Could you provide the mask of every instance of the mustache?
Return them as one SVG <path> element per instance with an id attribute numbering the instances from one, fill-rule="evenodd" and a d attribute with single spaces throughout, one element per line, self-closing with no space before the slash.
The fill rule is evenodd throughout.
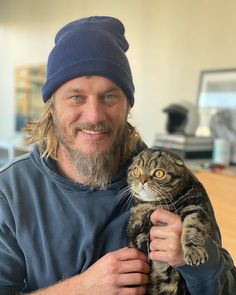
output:
<path id="1" fill-rule="evenodd" d="M 108 133 L 109 136 L 112 132 L 112 128 L 106 124 L 104 123 L 95 124 L 91 123 L 78 123 L 74 126 L 73 127 L 73 135 L 76 135 L 80 130 L 84 129 L 90 131 L 99 132 Z"/>

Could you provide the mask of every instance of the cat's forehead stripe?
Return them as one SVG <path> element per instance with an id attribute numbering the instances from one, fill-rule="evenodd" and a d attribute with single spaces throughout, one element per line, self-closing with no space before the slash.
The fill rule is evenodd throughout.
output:
<path id="1" fill-rule="evenodd" d="M 156 166 L 158 162 L 160 157 L 161 157 L 161 152 L 159 151 L 154 152 L 156 153 L 151 154 L 151 156 L 149 164 L 150 166 L 154 166 L 154 167 Z"/>
<path id="2" fill-rule="evenodd" d="M 144 165 L 146 160 L 145 157 L 145 153 L 144 153 L 140 155 L 140 163 L 139 161 L 140 165 Z"/>
<path id="3" fill-rule="evenodd" d="M 150 167 L 153 168 L 151 167 L 156 167 L 157 163 L 157 158 L 151 158 L 149 164 Z"/>

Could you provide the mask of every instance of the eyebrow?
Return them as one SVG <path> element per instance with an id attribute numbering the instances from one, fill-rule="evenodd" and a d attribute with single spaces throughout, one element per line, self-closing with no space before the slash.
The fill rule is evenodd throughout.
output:
<path id="1" fill-rule="evenodd" d="M 65 94 L 72 92 L 79 93 L 79 92 L 83 92 L 83 90 L 79 88 L 68 88 L 70 89 L 67 89 L 62 93 Z"/>
<path id="2" fill-rule="evenodd" d="M 86 92 L 83 89 L 79 88 L 70 88 L 66 89 L 63 93 L 63 94 L 74 93 L 79 93 L 83 92 L 81 93 Z M 120 88 L 117 86 L 111 86 L 110 88 L 106 89 L 103 91 L 100 92 L 104 93 L 108 93 L 114 91 L 119 91 Z"/>
<path id="3" fill-rule="evenodd" d="M 117 86 L 113 86 L 109 88 L 105 91 L 104 90 L 105 94 L 107 92 L 117 91 L 121 89 Z"/>

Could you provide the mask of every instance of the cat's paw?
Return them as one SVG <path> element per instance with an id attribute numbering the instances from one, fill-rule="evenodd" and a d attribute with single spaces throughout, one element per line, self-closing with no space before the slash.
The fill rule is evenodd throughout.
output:
<path id="1" fill-rule="evenodd" d="M 195 246 L 193 245 L 187 249 L 184 254 L 184 259 L 187 264 L 193 266 L 197 266 L 204 263 L 208 260 L 208 254 L 205 248 L 201 246 Z"/>

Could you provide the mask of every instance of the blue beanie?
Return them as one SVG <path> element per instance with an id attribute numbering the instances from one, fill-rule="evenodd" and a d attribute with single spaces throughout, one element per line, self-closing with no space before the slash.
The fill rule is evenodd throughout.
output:
<path id="1" fill-rule="evenodd" d="M 117 19 L 111 17 L 95 16 L 93 17 L 85 18 L 74 21 L 66 25 L 56 34 L 55 41 L 55 45 L 48 58 L 47 71 L 47 78 L 42 90 L 42 94 L 44 102 L 51 98 L 52 94 L 62 85 L 72 79 L 81 76 L 97 75 L 105 77 L 113 81 L 116 85 L 120 87 L 127 97 L 130 106 L 132 107 L 134 103 L 134 88 L 131 71 L 128 60 L 125 53 L 128 49 L 129 45 L 124 35 L 125 30 L 123 24 Z"/>

